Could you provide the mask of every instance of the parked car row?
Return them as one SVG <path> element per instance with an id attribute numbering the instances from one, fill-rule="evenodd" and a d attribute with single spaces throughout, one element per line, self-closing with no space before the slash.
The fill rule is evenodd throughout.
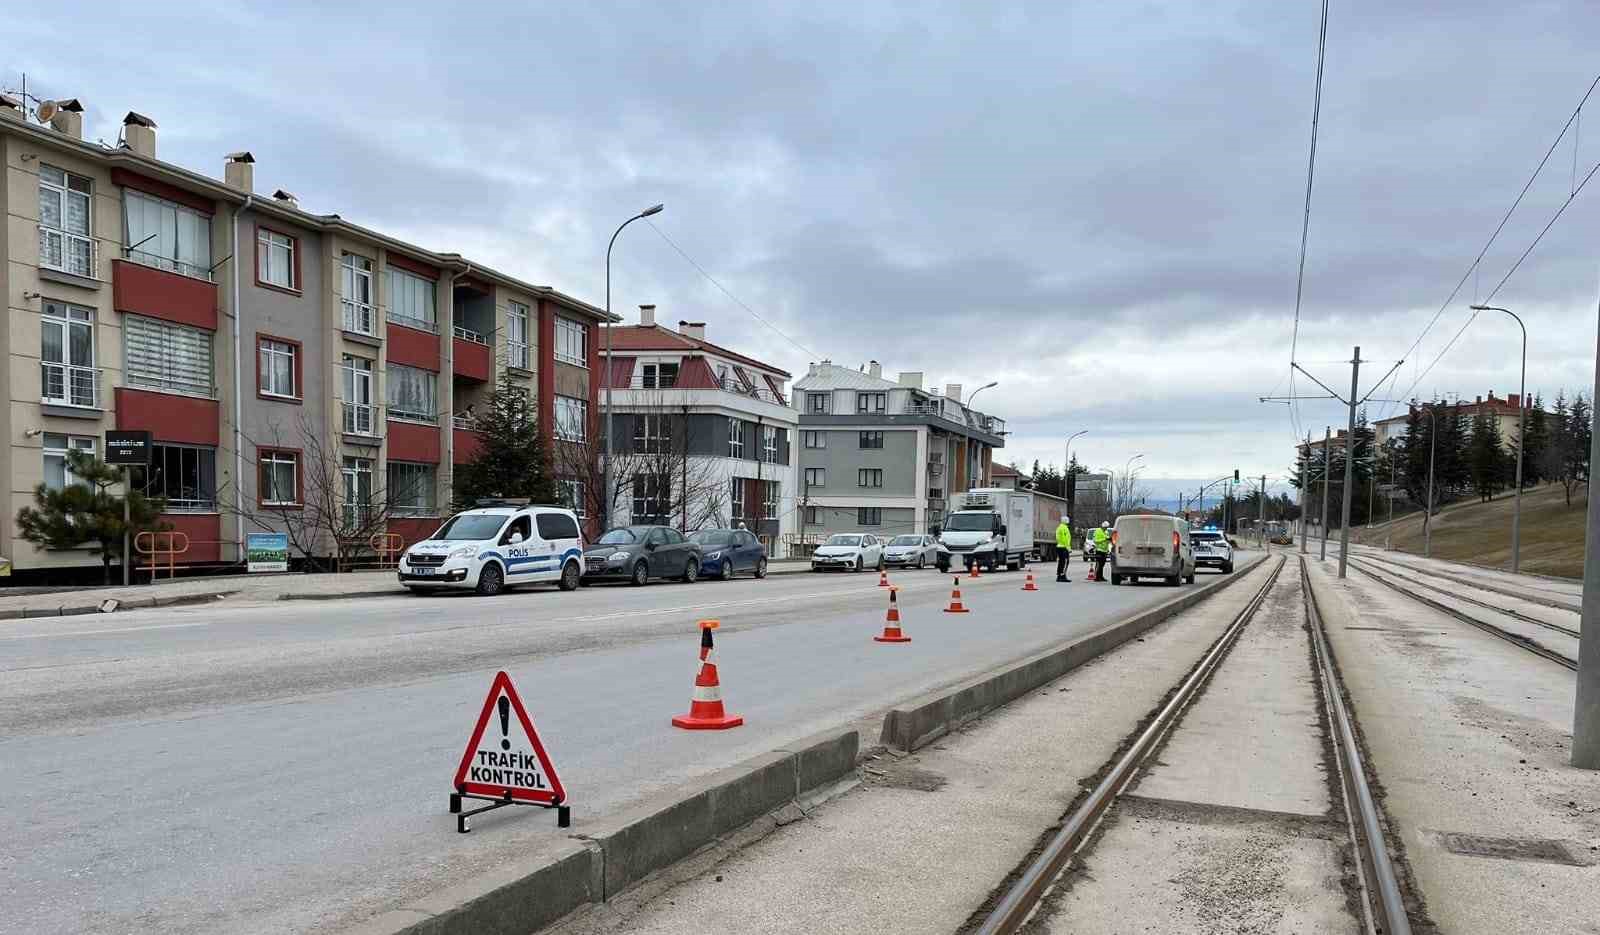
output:
<path id="1" fill-rule="evenodd" d="M 744 572 L 763 579 L 769 570 L 765 546 L 745 529 L 706 529 L 687 536 L 666 525 L 634 525 L 607 530 L 596 542 L 585 548 L 576 514 L 562 507 L 526 505 L 486 505 L 451 516 L 431 537 L 408 548 L 398 559 L 398 581 L 414 593 L 423 594 L 446 590 L 472 590 L 485 595 L 497 594 L 509 586 L 553 582 L 562 590 L 572 590 L 592 582 L 626 581 L 638 587 L 655 578 L 694 582 L 704 575 L 728 580 Z"/>

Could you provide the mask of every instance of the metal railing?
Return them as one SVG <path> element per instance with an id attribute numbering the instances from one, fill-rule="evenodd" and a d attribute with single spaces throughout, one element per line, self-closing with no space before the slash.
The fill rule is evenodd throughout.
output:
<path id="1" fill-rule="evenodd" d="M 420 318 L 416 318 L 396 312 L 392 309 L 384 309 L 384 316 L 386 321 L 403 326 L 436 334 L 440 332 L 436 321 L 432 322 Z"/>
<path id="2" fill-rule="evenodd" d="M 45 403 L 83 408 L 102 408 L 100 391 L 102 371 L 98 368 L 47 362 L 41 362 L 41 401 Z"/>
<path id="3" fill-rule="evenodd" d="M 376 310 L 374 306 L 369 303 L 358 302 L 350 299 L 342 299 L 342 327 L 345 331 L 369 336 L 373 336 L 375 332 Z"/>
<path id="4" fill-rule="evenodd" d="M 484 335 L 476 331 L 458 325 L 453 328 L 453 334 L 455 338 L 467 341 L 485 346 L 489 346 L 490 343 Z"/>
<path id="5" fill-rule="evenodd" d="M 460 415 L 452 415 L 452 424 L 454 429 L 473 430 L 473 421 L 472 417 Z"/>
<path id="6" fill-rule="evenodd" d="M 375 407 L 369 404 L 359 404 L 345 401 L 342 405 L 343 413 L 343 432 L 349 434 L 375 436 Z"/>
<path id="7" fill-rule="evenodd" d="M 36 226 L 40 235 L 39 266 L 89 278 L 97 278 L 99 251 L 98 241 L 91 237 L 40 224 Z"/>
<path id="8" fill-rule="evenodd" d="M 718 391 L 755 399 L 781 406 L 787 406 L 787 401 L 782 395 L 774 393 L 764 382 L 747 386 L 733 376 L 716 382 L 708 386 L 690 386 L 682 384 L 676 376 L 669 377 L 657 376 L 647 377 L 635 374 L 625 387 L 616 387 L 616 389 L 644 390 L 705 390 Z"/>
<path id="9" fill-rule="evenodd" d="M 129 250 L 125 252 L 127 259 L 138 264 L 209 282 L 215 281 L 210 268 L 175 259 L 137 250 Z"/>
<path id="10" fill-rule="evenodd" d="M 386 418 L 395 421 L 434 425 L 438 424 L 438 416 L 434 413 L 417 412 L 403 409 L 391 405 L 386 408 Z"/>

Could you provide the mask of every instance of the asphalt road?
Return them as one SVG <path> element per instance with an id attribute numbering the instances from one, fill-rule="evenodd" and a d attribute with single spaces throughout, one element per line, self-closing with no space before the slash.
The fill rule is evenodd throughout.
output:
<path id="1" fill-rule="evenodd" d="M 506 851 L 558 835 L 552 812 L 506 809 L 475 820 L 472 835 L 457 835 L 446 807 L 450 778 L 495 670 L 510 671 L 560 772 L 574 808 L 574 826 L 660 790 L 999 664 L 1172 596 L 1170 588 L 1087 583 L 1078 564 L 1074 583 L 1058 586 L 1044 568 L 1038 593 L 1021 592 L 1022 575 L 1008 572 L 961 583 L 970 615 L 943 615 L 951 580 L 932 571 L 896 574 L 908 644 L 875 644 L 887 602 L 873 575 L 796 575 L 754 580 L 512 593 L 491 600 L 467 596 L 171 609 L 0 623 L 0 893 L 0 933 L 332 931 L 493 866 Z M 727 732 L 685 732 L 667 722 L 688 707 L 698 645 L 696 618 L 722 619 L 716 646 L 729 710 L 746 717 L 746 726 Z"/>

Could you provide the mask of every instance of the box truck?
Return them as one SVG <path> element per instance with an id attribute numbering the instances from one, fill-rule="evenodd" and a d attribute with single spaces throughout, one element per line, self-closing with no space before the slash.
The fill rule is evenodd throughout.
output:
<path id="1" fill-rule="evenodd" d="M 1020 569 L 1036 554 L 1035 524 L 1036 494 L 1031 491 L 1002 488 L 977 488 L 951 497 L 951 511 L 946 514 L 940 531 L 937 564 L 941 571 L 947 571 L 953 566 L 970 566 L 976 564 L 986 570 L 999 568 Z"/>

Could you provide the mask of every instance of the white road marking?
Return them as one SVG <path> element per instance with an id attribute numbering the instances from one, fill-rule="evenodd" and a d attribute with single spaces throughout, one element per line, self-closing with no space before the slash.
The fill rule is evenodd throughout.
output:
<path id="1" fill-rule="evenodd" d="M 57 632 L 0 636 L 0 640 L 8 641 L 12 640 L 57 638 L 124 633 L 209 626 L 215 621 L 205 621 L 190 623 L 154 625 L 82 631 Z"/>

